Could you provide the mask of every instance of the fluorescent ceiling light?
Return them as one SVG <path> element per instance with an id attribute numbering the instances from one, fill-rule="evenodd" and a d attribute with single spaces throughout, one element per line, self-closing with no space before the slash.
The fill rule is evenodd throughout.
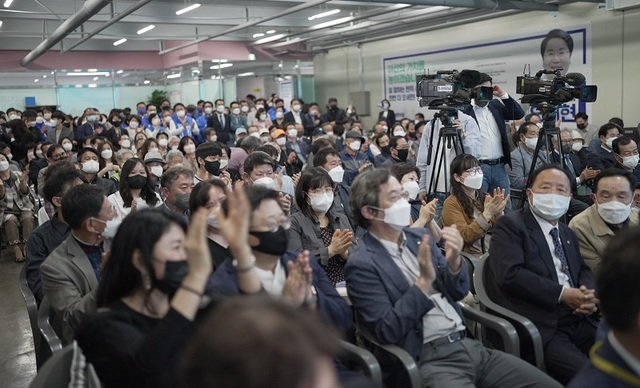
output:
<path id="1" fill-rule="evenodd" d="M 88 69 L 88 72 L 97 72 L 97 69 Z"/>
<path id="2" fill-rule="evenodd" d="M 46 73 L 45 75 L 42 76 L 43 79 L 46 79 L 47 77 Z"/>
<path id="3" fill-rule="evenodd" d="M 196 3 L 192 5 L 176 11 L 176 15 L 181 15 L 188 12 L 196 9 L 200 7 L 201 5 L 200 3 Z"/>
<path id="4" fill-rule="evenodd" d="M 308 17 L 308 20 L 313 20 L 322 18 L 339 13 L 340 11 L 340 9 L 336 9 L 332 10 L 321 13 Z"/>
<path id="5" fill-rule="evenodd" d="M 242 73 L 238 74 L 238 77 L 242 77 L 255 75 L 255 73 L 253 72 L 245 72 L 247 73 Z"/>
<path id="6" fill-rule="evenodd" d="M 231 67 L 234 65 L 231 63 L 222 63 L 218 65 L 214 65 L 210 67 L 211 70 L 215 70 L 227 68 Z"/>
<path id="7" fill-rule="evenodd" d="M 266 31 L 266 34 L 272 34 L 276 32 L 276 30 L 270 30 Z"/>
<path id="8" fill-rule="evenodd" d="M 144 34 L 144 33 L 149 31 L 155 28 L 155 25 L 148 25 L 148 26 L 141 29 L 137 31 L 138 36 L 139 35 Z"/>
<path id="9" fill-rule="evenodd" d="M 34 79 L 34 82 L 37 82 L 35 83 L 39 82 L 39 79 Z"/>
<path id="10" fill-rule="evenodd" d="M 109 75 L 109 72 L 69 72 L 65 74 L 68 76 L 94 76 L 105 75 Z"/>
<path id="11" fill-rule="evenodd" d="M 121 69 L 117 71 L 116 74 L 121 74 L 125 71 Z"/>
<path id="12" fill-rule="evenodd" d="M 254 35 L 253 33 L 253 38 L 257 38 L 265 36 L 265 34 L 263 33 L 255 33 Z"/>
<path id="13" fill-rule="evenodd" d="M 144 84 L 146 85 L 150 83 L 152 81 L 148 80 L 144 80 Z"/>
<path id="14" fill-rule="evenodd" d="M 166 78 L 170 79 L 179 78 L 181 75 L 181 73 L 175 73 L 173 74 L 167 75 Z"/>
<path id="15" fill-rule="evenodd" d="M 13 1 L 14 0 L 6 0 L 4 3 L 4 7 L 6 8 L 10 7 Z"/>
<path id="16" fill-rule="evenodd" d="M 212 59 L 212 62 L 217 63 L 226 63 L 229 61 L 226 59 Z"/>
<path id="17" fill-rule="evenodd" d="M 88 84 L 88 87 L 91 88 L 96 88 L 97 86 L 97 84 Z"/>
<path id="18" fill-rule="evenodd" d="M 350 21 L 353 20 L 353 17 L 349 16 L 350 17 L 346 17 L 326 22 L 315 25 L 314 28 L 321 29 L 326 27 L 330 27 L 330 26 L 342 24 Z"/>
<path id="19" fill-rule="evenodd" d="M 99 78 L 100 77 L 95 77 L 94 76 L 93 81 L 97 81 Z"/>
<path id="20" fill-rule="evenodd" d="M 257 44 L 261 44 L 270 42 L 275 41 L 281 39 L 285 37 L 285 34 L 277 34 L 279 35 L 275 35 L 261 39 L 258 40 L 253 43 Z"/>
<path id="21" fill-rule="evenodd" d="M 121 38 L 123 39 L 118 40 L 113 43 L 114 46 L 117 46 L 121 44 L 126 42 L 128 40 L 125 38 Z"/>
<path id="22" fill-rule="evenodd" d="M 77 88 L 81 88 L 84 86 L 81 84 L 76 84 L 75 87 Z"/>
<path id="23" fill-rule="evenodd" d="M 2 26 L 3 22 L 4 21 L 0 21 L 0 28 Z"/>

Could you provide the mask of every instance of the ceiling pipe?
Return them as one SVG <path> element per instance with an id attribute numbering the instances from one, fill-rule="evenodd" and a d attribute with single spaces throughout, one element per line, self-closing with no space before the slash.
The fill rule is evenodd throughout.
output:
<path id="1" fill-rule="evenodd" d="M 20 62 L 22 66 L 26 66 L 48 51 L 70 33 L 99 12 L 105 7 L 110 4 L 112 0 L 87 0 L 79 10 L 59 26 L 47 39 L 42 42 L 34 49 L 27 54 Z"/>
<path id="2" fill-rule="evenodd" d="M 414 5 L 429 6 L 447 6 L 455 8 L 471 8 L 495 10 L 511 10 L 534 11 L 541 11 L 558 12 L 559 8 L 558 4 L 540 3 L 532 1 L 510 0 L 402 0 L 403 3 Z M 363 1 L 374 3 L 396 3 L 396 0 L 365 0 Z M 346 0 L 349 1 L 356 1 L 361 2 L 364 0 Z"/>
<path id="3" fill-rule="evenodd" d="M 249 22 L 237 26 L 209 36 L 202 38 L 174 47 L 161 51 L 157 54 L 162 55 L 204 42 L 238 31 L 272 20 L 292 14 L 310 8 L 329 2 L 331 0 L 317 0 L 315 1 L 302 3 L 294 7 L 289 8 L 283 11 Z"/>
<path id="4" fill-rule="evenodd" d="M 127 16 L 141 8 L 153 0 L 141 0 L 128 8 L 123 12 L 114 17 L 108 21 L 102 26 L 93 31 L 81 39 L 70 46 L 60 51 L 60 54 L 63 54 L 86 42 L 94 36 L 121 20 Z"/>

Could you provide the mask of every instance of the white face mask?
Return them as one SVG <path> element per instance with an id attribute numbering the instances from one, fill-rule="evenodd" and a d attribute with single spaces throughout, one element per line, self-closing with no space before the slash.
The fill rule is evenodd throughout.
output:
<path id="1" fill-rule="evenodd" d="M 607 138 L 606 141 L 606 145 L 610 148 L 612 148 L 612 145 L 613 141 L 618 137 L 610 137 L 612 138 Z"/>
<path id="2" fill-rule="evenodd" d="M 39 115 L 36 119 L 36 123 L 41 124 L 39 123 L 44 123 L 44 118 L 40 116 Z"/>
<path id="3" fill-rule="evenodd" d="M 212 227 L 218 229 L 220 228 L 219 219 L 218 221 L 217 215 L 213 214 L 211 215 L 209 215 L 207 219 L 207 224 Z"/>
<path id="4" fill-rule="evenodd" d="M 388 131 L 388 127 L 387 125 L 383 125 L 382 128 L 384 132 L 387 132 Z"/>
<path id="5" fill-rule="evenodd" d="M 112 150 L 108 149 L 106 149 L 101 152 L 102 159 L 111 159 L 113 154 Z"/>
<path id="6" fill-rule="evenodd" d="M 631 155 L 633 156 L 623 157 L 623 161 L 622 165 L 627 168 L 629 169 L 633 169 L 637 166 L 639 161 L 640 161 L 640 155 Z"/>
<path id="7" fill-rule="evenodd" d="M 171 120 L 171 116 L 167 116 L 164 118 L 164 122 L 166 123 L 170 123 L 172 119 Z"/>
<path id="8" fill-rule="evenodd" d="M 139 123 L 135 121 L 131 121 L 129 124 L 129 128 L 133 129 L 137 129 L 139 125 Z"/>
<path id="9" fill-rule="evenodd" d="M 62 145 L 63 149 L 68 152 L 69 151 L 71 151 L 73 146 L 72 145 L 71 143 L 65 143 L 63 144 Z"/>
<path id="10" fill-rule="evenodd" d="M 39 158 L 42 158 L 43 156 L 43 152 L 41 150 L 37 150 L 36 152 L 36 156 Z"/>
<path id="11" fill-rule="evenodd" d="M 265 136 L 261 137 L 262 144 L 263 143 L 267 143 L 269 141 L 269 137 L 268 136 Z"/>
<path id="12" fill-rule="evenodd" d="M 154 117 L 152 120 L 152 125 L 157 126 L 161 125 L 160 124 L 160 119 L 158 117 Z"/>
<path id="13" fill-rule="evenodd" d="M 185 153 L 194 153 L 196 148 L 194 144 L 188 144 L 183 147 Z"/>
<path id="14" fill-rule="evenodd" d="M 536 124 L 539 129 L 541 129 L 543 128 L 543 124 L 542 122 L 539 122 L 537 123 Z"/>
<path id="15" fill-rule="evenodd" d="M 211 107 L 206 107 L 204 110 L 205 114 L 209 115 L 213 113 L 213 108 Z"/>
<path id="16" fill-rule="evenodd" d="M 233 114 L 235 115 L 239 115 L 240 113 L 240 109 L 238 108 L 234 108 L 232 111 Z"/>
<path id="17" fill-rule="evenodd" d="M 361 146 L 361 141 L 357 140 L 350 143 L 349 146 L 353 151 L 359 151 Z"/>
<path id="18" fill-rule="evenodd" d="M 583 144 L 581 143 L 573 143 L 572 148 L 572 149 L 574 152 L 578 152 L 583 148 Z"/>
<path id="19" fill-rule="evenodd" d="M 292 106 L 292 110 L 296 112 L 299 112 L 301 108 L 301 106 L 297 104 L 296 104 Z"/>
<path id="20" fill-rule="evenodd" d="M 119 218 L 115 218 L 106 222 L 106 226 L 104 231 L 102 233 L 102 237 L 109 239 L 114 239 L 115 236 L 120 225 L 122 221 L 123 220 Z"/>
<path id="21" fill-rule="evenodd" d="M 177 117 L 182 118 L 186 115 L 186 112 L 183 110 L 178 110 L 180 111 L 176 111 L 176 113 Z"/>
<path id="22" fill-rule="evenodd" d="M 544 194 L 532 193 L 533 197 L 533 204 L 530 203 L 532 211 L 542 218 L 548 221 L 556 221 L 566 213 L 569 207 L 571 197 L 557 194 Z"/>
<path id="23" fill-rule="evenodd" d="M 44 120 L 51 120 L 52 114 L 50 113 L 45 113 L 43 114 Z"/>
<path id="24" fill-rule="evenodd" d="M 221 170 L 226 168 L 228 165 L 228 159 L 220 159 L 220 167 L 219 167 Z"/>
<path id="25" fill-rule="evenodd" d="M 10 165 L 8 161 L 0 161 L 0 171 L 5 171 L 9 169 L 9 165 Z"/>
<path id="26" fill-rule="evenodd" d="M 130 148 L 131 144 L 130 140 L 123 140 L 121 143 L 121 147 L 126 149 Z"/>
<path id="27" fill-rule="evenodd" d="M 216 111 L 219 113 L 223 113 L 225 108 L 224 105 L 219 105 L 216 107 Z"/>
<path id="28" fill-rule="evenodd" d="M 609 201 L 611 202 L 601 203 L 603 204 L 597 203 L 597 209 L 600 216 L 605 222 L 614 225 L 623 223 L 624 221 L 628 219 L 631 211 L 631 203 L 626 205 L 618 201 Z"/>
<path id="29" fill-rule="evenodd" d="M 157 111 L 155 110 L 151 110 L 147 112 L 147 116 L 151 116 L 153 114 L 157 114 Z"/>
<path id="30" fill-rule="evenodd" d="M 416 125 L 420 123 L 420 120 L 416 119 L 414 120 L 414 124 L 416 124 Z"/>
<path id="31" fill-rule="evenodd" d="M 298 131 L 295 129 L 291 129 L 287 131 L 287 136 L 292 138 L 296 138 L 297 137 Z"/>
<path id="32" fill-rule="evenodd" d="M 277 139 L 276 138 L 276 143 L 281 146 L 285 145 L 286 143 L 286 138 L 282 137 Z"/>
<path id="33" fill-rule="evenodd" d="M 256 110 L 264 109 L 264 105 L 263 104 L 259 104 L 255 106 Z"/>
<path id="34" fill-rule="evenodd" d="M 343 182 L 344 170 L 342 166 L 337 166 L 328 171 L 328 173 L 334 183 L 339 183 Z"/>
<path id="35" fill-rule="evenodd" d="M 399 136 L 404 137 L 406 134 L 404 130 L 395 130 L 393 134 L 393 136 Z"/>
<path id="36" fill-rule="evenodd" d="M 351 115 L 352 113 L 352 109 L 349 109 L 349 107 L 346 111 L 347 115 Z"/>
<path id="37" fill-rule="evenodd" d="M 218 137 L 216 136 L 218 135 L 214 135 L 210 137 L 210 141 L 213 142 L 217 142 Z"/>
<path id="38" fill-rule="evenodd" d="M 19 119 L 21 117 L 16 114 L 9 114 L 8 119 L 11 120 Z"/>
<path id="39" fill-rule="evenodd" d="M 274 190 L 276 186 L 276 184 L 275 180 L 269 177 L 263 177 L 253 181 L 253 184 L 259 186 L 263 186 L 269 189 Z"/>
<path id="40" fill-rule="evenodd" d="M 159 139 L 158 142 L 160 147 L 166 148 L 168 144 L 168 139 L 162 138 L 163 139 Z"/>
<path id="41" fill-rule="evenodd" d="M 408 192 L 411 200 L 415 200 L 419 192 L 419 186 L 418 182 L 414 181 L 409 181 L 402 184 L 404 190 Z"/>
<path id="42" fill-rule="evenodd" d="M 401 198 L 393 204 L 393 205 L 386 209 L 374 208 L 375 209 L 384 211 L 385 213 L 384 217 L 382 221 L 393 228 L 393 229 L 400 230 L 409 225 L 410 221 L 411 213 L 411 206 L 409 202 L 403 198 Z"/>
<path id="43" fill-rule="evenodd" d="M 150 172 L 157 177 L 161 177 L 163 173 L 163 169 L 162 166 L 153 166 L 150 168 Z"/>
<path id="44" fill-rule="evenodd" d="M 321 195 L 309 196 L 310 200 L 310 204 L 313 210 L 320 213 L 326 213 L 333 204 L 334 196 L 333 192 L 329 194 L 325 193 Z"/>
<path id="45" fill-rule="evenodd" d="M 6 157 L 10 162 L 13 158 L 13 155 L 10 153 L 11 154 L 7 154 Z"/>
<path id="46" fill-rule="evenodd" d="M 243 106 L 242 105 L 241 110 L 243 113 L 247 113 L 249 111 L 249 107 L 247 106 Z"/>
<path id="47" fill-rule="evenodd" d="M 480 189 L 482 187 L 483 179 L 483 173 L 477 173 L 474 175 L 470 175 L 463 179 L 463 185 L 469 188 L 476 190 Z"/>
<path id="48" fill-rule="evenodd" d="M 387 103 L 382 103 L 382 108 L 385 109 L 385 110 L 389 108 L 389 104 Z"/>
<path id="49" fill-rule="evenodd" d="M 265 121 L 267 117 L 266 114 L 261 114 L 259 119 L 261 120 L 259 121 Z"/>
<path id="50" fill-rule="evenodd" d="M 92 173 L 90 174 L 97 173 L 99 170 L 99 164 L 97 161 L 93 160 L 88 160 L 90 161 L 83 162 L 82 165 L 82 171 L 86 173 Z"/>
<path id="51" fill-rule="evenodd" d="M 525 138 L 525 142 L 524 142 L 526 147 L 534 151 L 537 144 L 538 139 L 536 138 Z"/>
<path id="52" fill-rule="evenodd" d="M 276 118 L 280 119 L 284 117 L 284 113 L 280 111 L 279 111 L 277 112 L 276 113 Z"/>

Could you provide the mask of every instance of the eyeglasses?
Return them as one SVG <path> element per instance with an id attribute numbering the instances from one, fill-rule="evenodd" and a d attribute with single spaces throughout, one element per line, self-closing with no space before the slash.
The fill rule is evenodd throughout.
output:
<path id="1" fill-rule="evenodd" d="M 311 190 L 308 191 L 308 195 L 311 196 L 316 196 L 324 194 L 329 194 L 333 193 L 333 188 L 331 187 L 326 187 L 322 188 L 319 188 Z"/>
<path id="2" fill-rule="evenodd" d="M 473 176 L 477 174 L 481 174 L 482 172 L 482 171 L 481 167 L 477 166 L 479 167 L 473 167 L 469 169 L 466 170 L 466 172 L 470 175 L 468 176 Z"/>

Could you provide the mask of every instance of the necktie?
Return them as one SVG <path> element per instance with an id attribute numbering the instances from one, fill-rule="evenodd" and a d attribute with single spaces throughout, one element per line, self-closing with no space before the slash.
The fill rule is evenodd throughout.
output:
<path id="1" fill-rule="evenodd" d="M 565 164 L 573 179 L 574 178 L 576 177 L 576 172 L 574 167 L 570 159 L 569 155 L 564 155 Z"/>
<path id="2" fill-rule="evenodd" d="M 224 116 L 223 114 L 219 114 L 219 120 L 222 128 L 224 129 L 225 125 Z"/>
<path id="3" fill-rule="evenodd" d="M 558 257 L 561 263 L 561 271 L 567 276 L 570 287 L 575 287 L 571 275 L 569 271 L 568 265 L 564 250 L 560 241 L 557 228 L 553 228 L 550 232 L 553 242 L 555 255 Z"/>

